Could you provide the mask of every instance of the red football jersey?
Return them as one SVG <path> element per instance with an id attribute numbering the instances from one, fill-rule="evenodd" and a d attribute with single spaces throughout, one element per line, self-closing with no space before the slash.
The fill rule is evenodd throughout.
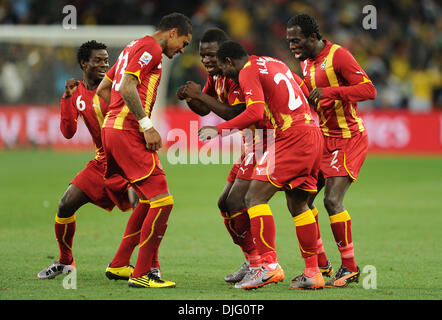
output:
<path id="1" fill-rule="evenodd" d="M 64 99 L 65 94 L 64 93 L 60 103 L 61 110 L 60 108 L 60 128 L 63 135 L 68 139 L 72 138 L 76 132 L 77 128 L 77 120 L 80 115 L 82 118 L 92 137 L 96 150 L 96 158 L 103 158 L 104 154 L 101 137 L 101 129 L 104 117 L 108 109 L 108 105 L 96 94 L 96 90 L 89 90 L 84 86 L 81 80 L 76 90 L 71 97 Z"/>
<path id="2" fill-rule="evenodd" d="M 118 60 L 105 76 L 112 81 L 111 100 L 108 113 L 107 113 L 103 127 L 125 130 L 133 130 L 142 131 L 137 120 L 125 104 L 119 91 L 122 79 L 125 73 L 131 74 L 137 77 L 139 82 L 137 89 L 143 106 L 148 117 L 150 117 L 156 98 L 158 86 L 160 82 L 161 74 L 162 48 L 150 35 L 145 37 L 135 40 L 128 44 L 119 56 Z"/>
<path id="3" fill-rule="evenodd" d="M 222 75 L 217 75 L 211 76 L 209 75 L 202 92 L 207 94 L 212 97 L 218 99 L 222 103 L 227 104 L 232 106 L 235 105 L 245 103 L 244 97 L 238 84 Z"/>
<path id="4" fill-rule="evenodd" d="M 315 126 L 311 113 L 309 105 L 302 91 L 298 85 L 291 71 L 286 64 L 279 60 L 274 58 L 264 56 L 260 57 L 252 55 L 239 74 L 239 81 L 241 89 L 244 93 L 247 109 L 234 119 L 218 125 L 218 129 L 221 134 L 221 129 L 242 129 L 253 123 L 259 122 L 261 128 L 270 128 L 275 130 L 276 138 L 281 135 L 285 135 L 286 130 L 296 126 Z"/>
<path id="5" fill-rule="evenodd" d="M 239 85 L 234 81 L 222 75 L 217 75 L 211 76 L 209 75 L 206 82 L 202 92 L 205 93 L 223 103 L 232 106 L 245 103 L 244 96 Z M 253 137 L 249 135 L 243 135 L 243 142 L 246 148 L 251 148 L 252 144 L 255 139 L 259 139 L 259 136 Z M 252 124 L 249 128 L 254 136 L 256 127 L 256 126 Z"/>
<path id="6" fill-rule="evenodd" d="M 314 88 L 323 88 L 323 97 L 315 108 L 320 120 L 320 126 L 325 136 L 344 138 L 349 138 L 356 135 L 365 130 L 364 124 L 357 112 L 357 101 L 374 99 L 376 95 L 376 90 L 371 81 L 348 50 L 326 40 L 324 40 L 325 46 L 317 56 L 313 59 L 308 59 L 301 62 L 301 67 L 303 71 L 305 83 L 311 92 Z"/>

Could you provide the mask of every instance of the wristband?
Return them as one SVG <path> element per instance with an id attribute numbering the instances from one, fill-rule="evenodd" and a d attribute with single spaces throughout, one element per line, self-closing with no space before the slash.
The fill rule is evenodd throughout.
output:
<path id="1" fill-rule="evenodd" d="M 145 131 L 153 127 L 153 125 L 151 119 L 149 117 L 145 116 L 145 117 L 139 120 L 138 121 L 138 122 L 143 130 L 144 131 Z"/>

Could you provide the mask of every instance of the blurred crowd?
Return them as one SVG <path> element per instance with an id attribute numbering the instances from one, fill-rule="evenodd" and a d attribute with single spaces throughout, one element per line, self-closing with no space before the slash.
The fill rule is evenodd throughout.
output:
<path id="1" fill-rule="evenodd" d="M 251 54 L 274 56 L 284 61 L 296 72 L 301 75 L 298 62 L 290 55 L 285 37 L 286 23 L 295 13 L 309 13 L 317 19 L 323 38 L 341 45 L 350 50 L 375 84 L 378 94 L 376 100 L 362 103 L 359 108 L 372 109 L 376 108 L 405 109 L 424 111 L 442 108 L 442 33 L 441 4 L 436 0 L 383 0 L 375 1 L 321 0 L 310 1 L 268 0 L 197 0 L 193 1 L 173 0 L 98 0 L 94 1 L 78 0 L 59 1 L 55 0 L 0 0 L 0 24 L 60 24 L 63 18 L 61 7 L 68 4 L 74 5 L 77 10 L 79 25 L 156 25 L 162 16 L 173 11 L 181 12 L 191 17 L 194 25 L 193 41 L 189 49 L 181 56 L 174 59 L 168 94 L 168 104 L 178 104 L 175 95 L 176 89 L 187 80 L 197 81 L 203 85 L 206 77 L 198 52 L 198 42 L 205 29 L 216 26 L 224 29 L 233 39 L 241 42 Z M 0 43 L 0 104 L 11 103 L 55 103 L 64 88 L 64 80 L 71 77 L 73 71 L 78 69 L 75 59 L 75 48 L 61 47 L 54 49 L 16 44 Z M 365 29 L 363 21 L 367 14 L 362 11 L 365 5 L 372 5 L 376 10 L 375 29 Z M 48 76 L 53 85 L 40 95 L 31 93 L 35 84 L 44 77 L 48 87 Z M 120 47 L 110 54 L 117 55 Z"/>

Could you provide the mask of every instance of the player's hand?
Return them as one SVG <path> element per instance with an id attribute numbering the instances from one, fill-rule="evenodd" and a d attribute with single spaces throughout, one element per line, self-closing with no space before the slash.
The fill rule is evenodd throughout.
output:
<path id="1" fill-rule="evenodd" d="M 314 88 L 316 89 L 312 90 L 310 94 L 308 99 L 310 104 L 314 105 L 312 106 L 317 106 L 319 102 L 323 97 L 323 92 L 322 88 Z"/>
<path id="2" fill-rule="evenodd" d="M 73 78 L 71 79 L 66 81 L 65 84 L 65 98 L 69 98 L 76 90 L 80 82 L 80 81 Z"/>
<path id="3" fill-rule="evenodd" d="M 186 86 L 184 85 L 180 87 L 179 87 L 176 93 L 176 95 L 179 100 L 183 100 L 187 98 L 187 96 L 185 94 L 185 90 Z"/>
<path id="4" fill-rule="evenodd" d="M 187 81 L 184 87 L 184 92 L 183 92 L 187 99 L 188 98 L 194 99 L 197 98 L 202 93 L 200 85 L 192 81 Z"/>
<path id="5" fill-rule="evenodd" d="M 146 144 L 147 149 L 152 151 L 156 151 L 160 149 L 162 146 L 162 140 L 160 135 L 156 129 L 152 127 L 144 132 L 144 137 Z"/>
<path id="6" fill-rule="evenodd" d="M 200 128 L 198 132 L 200 140 L 205 141 L 215 138 L 218 134 L 218 130 L 216 126 L 205 126 L 201 128 Z"/>

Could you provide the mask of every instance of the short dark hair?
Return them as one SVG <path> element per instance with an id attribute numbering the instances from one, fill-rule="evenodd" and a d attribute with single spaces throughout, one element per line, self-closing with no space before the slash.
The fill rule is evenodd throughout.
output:
<path id="1" fill-rule="evenodd" d="M 298 14 L 289 19 L 289 20 L 287 24 L 287 28 L 292 28 L 295 26 L 299 26 L 301 30 L 301 31 L 305 37 L 309 37 L 310 35 L 315 34 L 318 40 L 322 38 L 322 37 L 319 31 L 319 27 L 315 19 L 311 16 L 307 14 Z"/>
<path id="2" fill-rule="evenodd" d="M 178 30 L 178 35 L 181 36 L 185 35 L 192 34 L 192 23 L 190 19 L 186 16 L 185 15 L 180 13 L 175 12 L 170 14 L 169 14 L 162 17 L 159 23 L 158 29 L 161 31 L 166 31 L 175 28 L 179 29 Z"/>
<path id="3" fill-rule="evenodd" d="M 235 60 L 240 59 L 246 56 L 248 56 L 248 54 L 244 47 L 239 43 L 234 41 L 228 41 L 224 42 L 220 47 L 217 52 L 217 60 L 223 63 L 228 59 L 226 58 L 232 58 L 230 59 Z"/>
<path id="4" fill-rule="evenodd" d="M 81 68 L 81 62 L 89 60 L 92 52 L 92 50 L 102 50 L 102 49 L 106 50 L 107 46 L 94 40 L 92 40 L 82 44 L 78 49 L 77 54 L 77 60 Z"/>
<path id="5" fill-rule="evenodd" d="M 211 42 L 217 42 L 219 46 L 223 43 L 229 40 L 229 36 L 222 29 L 218 28 L 211 28 L 207 30 L 206 30 L 201 39 L 200 42 L 208 43 Z"/>

